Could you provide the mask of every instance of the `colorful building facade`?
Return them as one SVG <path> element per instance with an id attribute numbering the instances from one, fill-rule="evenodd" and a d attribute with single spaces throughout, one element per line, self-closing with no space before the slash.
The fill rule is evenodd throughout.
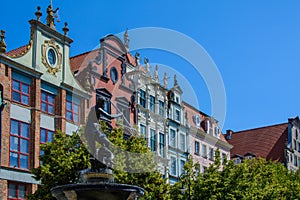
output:
<path id="1" fill-rule="evenodd" d="M 52 17 L 49 13 L 45 24 L 41 22 L 42 14 L 39 7 L 36 13 L 36 19 L 30 20 L 30 34 L 29 43 L 21 47 L 8 52 L 5 40 L 5 32 L 1 31 L 0 50 L 0 110 L 1 136 L 0 199 L 24 199 L 25 195 L 35 191 L 39 182 L 33 179 L 29 169 L 40 166 L 39 157 L 43 153 L 40 149 L 40 144 L 52 141 L 55 131 L 60 130 L 70 135 L 86 122 L 87 115 L 92 107 L 99 103 L 104 111 L 110 114 L 122 114 L 117 119 L 107 118 L 107 122 L 111 127 L 124 126 L 124 139 L 138 134 L 146 139 L 149 147 L 159 160 L 157 169 L 172 184 L 179 180 L 183 171 L 183 167 L 189 156 L 193 156 L 195 162 L 199 162 L 203 170 L 213 162 L 215 152 L 218 148 L 224 157 L 228 157 L 231 146 L 227 143 L 217 125 L 217 121 L 185 102 L 182 96 L 183 92 L 175 76 L 173 86 L 168 89 L 168 78 L 165 73 L 160 82 L 158 65 L 152 73 L 148 59 L 141 65 L 141 59 L 138 53 L 132 56 L 129 50 L 128 30 L 124 35 L 123 41 L 114 35 L 108 35 L 101 39 L 99 48 L 70 58 L 70 46 L 73 41 L 68 36 L 68 30 L 67 23 L 61 32 L 57 31 Z"/>
<path id="2" fill-rule="evenodd" d="M 6 52 L 6 48 L 4 32 L 2 32 L 1 41 L 0 64 L 1 113 L 1 142 L 0 195 L 0 199 L 25 199 L 25 195 L 35 191 L 37 187 L 38 182 L 33 179 L 30 169 L 39 166 L 39 156 L 44 153 L 40 150 L 40 144 L 52 141 L 54 135 L 56 130 L 60 130 L 68 134 L 72 134 L 72 132 L 77 130 L 80 125 L 85 119 L 83 113 L 90 95 L 80 85 L 75 79 L 71 71 L 69 63 L 69 51 L 72 40 L 67 36 L 68 26 L 64 26 L 64 33 L 62 34 L 56 31 L 52 21 L 50 19 L 49 24 L 43 24 L 40 20 L 40 10 L 36 11 L 37 19 L 29 21 L 30 25 L 30 36 L 29 43 L 10 52 Z"/>

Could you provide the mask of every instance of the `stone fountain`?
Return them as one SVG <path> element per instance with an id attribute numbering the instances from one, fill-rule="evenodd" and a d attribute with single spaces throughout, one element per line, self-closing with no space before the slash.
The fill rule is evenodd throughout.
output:
<path id="1" fill-rule="evenodd" d="M 113 160 L 114 156 L 109 147 L 110 143 L 106 136 L 106 134 L 100 131 L 99 122 L 102 116 L 113 118 L 118 117 L 116 116 L 109 115 L 102 110 L 100 105 L 96 106 L 92 108 L 89 114 L 85 131 L 85 135 L 91 155 L 91 168 L 81 171 L 82 177 L 82 181 L 77 184 L 72 184 L 57 186 L 51 189 L 52 196 L 53 196 L 58 200 L 135 200 L 144 195 L 144 190 L 138 186 L 123 184 L 114 183 L 114 177 L 112 172 Z M 96 141 L 101 144 L 100 148 L 96 149 Z"/>

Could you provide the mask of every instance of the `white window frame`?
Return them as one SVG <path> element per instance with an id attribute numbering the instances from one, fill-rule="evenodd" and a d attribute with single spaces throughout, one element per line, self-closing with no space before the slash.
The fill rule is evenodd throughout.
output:
<path id="1" fill-rule="evenodd" d="M 170 127 L 169 130 L 169 146 L 173 147 L 174 148 L 178 147 L 177 146 L 177 136 L 176 138 L 177 134 L 176 135 L 177 131 L 177 130 L 173 128 Z M 171 131 L 171 130 L 175 132 L 174 141 L 174 145 L 170 145 L 173 144 L 172 142 Z"/>
<path id="2" fill-rule="evenodd" d="M 180 159 L 179 168 L 179 172 L 181 176 L 185 171 L 184 168 L 184 166 L 186 162 L 186 160 L 182 159 Z M 181 163 L 183 160 L 184 164 L 182 167 Z"/>
<path id="3" fill-rule="evenodd" d="M 179 135 L 179 149 L 185 152 L 186 150 L 186 135 L 182 132 L 180 132 Z M 183 143 L 182 142 L 182 138 L 180 137 L 183 137 Z M 183 144 L 183 146 L 181 145 Z"/>
<path id="4" fill-rule="evenodd" d="M 179 96 L 176 92 L 174 95 L 174 101 L 179 104 L 180 104 L 181 100 L 180 95 Z M 177 100 L 178 98 L 178 102 Z"/>
<path id="5" fill-rule="evenodd" d="M 170 167 L 169 165 L 170 169 L 170 173 L 172 176 L 176 176 L 177 178 L 177 170 L 178 172 L 177 167 L 177 157 L 176 156 L 172 156 L 171 154 L 170 159 Z M 175 168 L 175 173 L 173 173 L 172 168 L 172 164 L 174 164 Z"/>
<path id="6" fill-rule="evenodd" d="M 207 144 L 202 143 L 201 146 L 201 155 L 203 158 L 207 158 Z M 204 149 L 204 145 L 205 147 L 205 151 L 203 151 Z"/>
<path id="7" fill-rule="evenodd" d="M 180 123 L 181 119 L 181 113 L 180 109 L 176 108 L 175 109 L 174 116 L 174 120 Z M 177 114 L 176 114 L 178 110 L 179 114 L 179 116 L 178 114 L 179 119 L 177 119 Z"/>

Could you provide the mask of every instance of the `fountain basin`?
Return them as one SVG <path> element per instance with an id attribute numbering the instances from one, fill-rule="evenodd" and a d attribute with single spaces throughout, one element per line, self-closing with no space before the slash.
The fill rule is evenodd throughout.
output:
<path id="1" fill-rule="evenodd" d="M 144 190 L 137 186 L 129 185 L 125 184 L 107 183 L 81 183 L 79 184 L 71 184 L 67 185 L 57 186 L 51 189 L 52 197 L 53 195 L 56 199 L 63 200 L 134 200 L 139 197 L 144 195 Z"/>

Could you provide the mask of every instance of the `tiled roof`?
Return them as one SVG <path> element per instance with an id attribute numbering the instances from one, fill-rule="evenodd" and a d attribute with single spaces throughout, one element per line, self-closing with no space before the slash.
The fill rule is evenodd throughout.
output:
<path id="1" fill-rule="evenodd" d="M 26 51 L 28 46 L 28 44 L 23 46 L 22 46 L 18 48 L 12 50 L 6 53 L 7 56 L 12 56 L 19 55 Z"/>
<path id="2" fill-rule="evenodd" d="M 235 154 L 244 155 L 250 152 L 254 154 L 258 157 L 266 158 L 268 160 L 272 160 L 280 162 L 284 162 L 284 150 L 285 144 L 287 140 L 288 134 L 288 123 L 283 123 L 285 124 L 280 124 L 253 129 L 236 132 L 233 132 L 230 140 L 227 141 L 234 147 L 231 150 L 231 156 L 234 156 Z"/>
<path id="3" fill-rule="evenodd" d="M 72 72 L 74 72 L 80 70 L 81 66 L 85 66 L 84 67 L 88 64 L 89 60 L 95 59 L 98 53 L 98 49 L 90 51 L 89 51 L 75 56 L 70 58 L 70 63 Z"/>

